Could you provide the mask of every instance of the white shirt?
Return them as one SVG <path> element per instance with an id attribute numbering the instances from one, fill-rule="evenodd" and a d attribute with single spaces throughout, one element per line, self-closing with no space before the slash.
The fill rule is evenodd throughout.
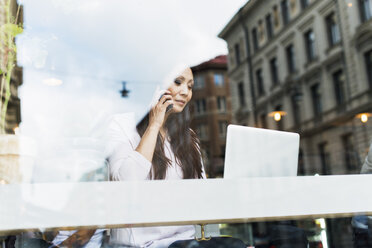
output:
<path id="1" fill-rule="evenodd" d="M 132 180 L 149 180 L 149 174 L 152 164 L 141 154 L 135 150 L 141 139 L 136 129 L 134 113 L 125 113 L 113 117 L 108 129 L 108 140 L 107 151 L 109 155 L 110 173 L 111 180 L 117 181 Z M 189 226 L 146 227 L 140 228 L 131 228 L 111 229 L 110 243 L 116 244 L 129 245 L 137 247 L 149 247 L 154 248 L 163 247 L 167 247 L 176 240 L 192 239 L 195 234 L 195 227 Z M 181 167 L 176 162 L 173 152 L 168 141 L 166 140 L 164 150 L 166 155 L 172 162 L 166 172 L 165 180 L 178 180 L 183 179 L 183 175 Z M 203 179 L 205 177 L 203 169 Z"/>

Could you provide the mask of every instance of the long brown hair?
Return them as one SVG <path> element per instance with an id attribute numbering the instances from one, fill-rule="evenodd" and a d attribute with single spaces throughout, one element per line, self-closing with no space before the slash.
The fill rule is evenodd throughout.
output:
<path id="1" fill-rule="evenodd" d="M 202 167 L 200 147 L 199 141 L 194 131 L 190 127 L 190 114 L 188 104 L 181 113 L 174 113 L 169 116 L 165 124 L 165 128 L 170 139 L 170 144 L 176 160 L 182 169 L 184 179 L 189 179 L 202 178 Z M 165 179 L 167 168 L 171 165 L 171 161 L 165 156 L 164 149 L 164 139 L 159 132 L 158 136 L 152 162 L 152 168 L 149 175 L 150 179 Z M 142 137 L 148 126 L 149 122 L 149 112 L 137 125 L 137 130 L 140 136 Z"/>

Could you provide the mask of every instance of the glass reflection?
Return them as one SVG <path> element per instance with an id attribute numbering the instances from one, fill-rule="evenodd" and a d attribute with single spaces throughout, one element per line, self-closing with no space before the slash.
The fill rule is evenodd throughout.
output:
<path id="1" fill-rule="evenodd" d="M 150 1 L 126 2 L 115 0 L 109 3 L 101 0 L 75 2 L 71 0 L 2 0 L 0 4 L 0 191 L 6 192 L 8 184 L 84 183 L 109 181 L 109 170 L 114 164 L 105 136 L 113 115 L 134 112 L 133 124 L 142 123 L 140 137 L 144 136 L 150 118 L 141 119 L 152 106 L 153 93 L 174 66 L 180 64 L 190 68 L 193 78 L 192 99 L 178 99 L 171 91 L 174 112 L 186 106 L 191 111 L 187 119 L 200 142 L 198 161 L 202 161 L 206 178 L 223 178 L 225 167 L 227 126 L 231 124 L 300 133 L 301 139 L 298 155 L 297 176 L 325 176 L 366 173 L 371 174 L 372 169 L 371 146 L 372 128 L 371 121 L 372 57 L 371 34 L 372 0 L 344 1 L 323 0 L 233 1 L 217 4 L 213 1 L 180 3 L 164 0 L 154 3 Z M 285 240 L 298 247 L 309 241 L 309 247 L 372 247 L 371 218 L 363 215 L 345 217 L 232 224 L 221 224 L 216 235 L 230 235 L 241 240 L 247 245 L 258 247 L 280 247 Z M 42 229 L 10 233 L 0 237 L 3 247 L 82 246 L 116 246 L 105 229 L 80 228 L 46 231 Z M 41 218 L 61 210 L 77 191 L 66 186 L 65 192 L 57 196 L 52 191 L 49 198 L 39 198 L 35 210 L 35 218 Z M 152 165 L 152 159 L 148 159 L 153 172 L 151 179 L 167 179 L 167 170 Z M 184 140 L 177 146 L 165 146 L 183 162 L 191 158 L 174 151 L 185 144 Z M 33 196 L 31 191 L 23 190 L 20 198 L 29 202 Z M 168 128 L 176 130 L 186 123 L 173 121 Z M 129 179 L 138 175 L 133 171 L 115 179 Z M 55 201 L 54 208 L 44 209 L 49 201 Z M 13 208 L 4 199 L 1 204 L 7 209 Z M 268 205 L 275 207 L 275 202 L 268 198 Z M 167 156 L 160 156 L 160 161 L 167 160 Z M 265 157 L 273 155 L 266 151 Z"/>

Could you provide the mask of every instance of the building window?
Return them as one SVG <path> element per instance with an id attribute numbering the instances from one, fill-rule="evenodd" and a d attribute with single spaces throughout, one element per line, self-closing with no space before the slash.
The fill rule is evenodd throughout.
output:
<path id="1" fill-rule="evenodd" d="M 288 0 L 282 0 L 281 2 L 281 6 L 282 16 L 283 24 L 286 25 L 288 24 L 290 20 L 289 11 Z"/>
<path id="2" fill-rule="evenodd" d="M 366 69 L 368 76 L 367 74 L 370 89 L 372 89 L 372 68 L 371 70 L 372 66 L 372 50 L 371 50 L 366 53 L 365 54 Z"/>
<path id="3" fill-rule="evenodd" d="M 264 83 L 263 79 L 262 70 L 260 69 L 259 68 L 256 72 L 256 78 L 258 91 L 258 95 L 261 96 L 265 94 L 264 87 Z"/>
<path id="4" fill-rule="evenodd" d="M 197 126 L 197 130 L 196 131 L 198 135 L 198 137 L 202 140 L 208 139 L 208 128 L 206 124 L 200 124 Z"/>
<path id="5" fill-rule="evenodd" d="M 221 96 L 218 96 L 217 99 L 217 106 L 219 111 L 222 112 L 226 112 L 226 102 L 225 97 Z"/>
<path id="6" fill-rule="evenodd" d="M 304 34 L 307 58 L 309 62 L 314 60 L 316 57 L 315 39 L 315 35 L 313 31 L 311 29 Z"/>
<path id="7" fill-rule="evenodd" d="M 266 27 L 267 35 L 268 39 L 271 39 L 273 36 L 273 27 L 272 18 L 271 14 L 268 14 L 265 19 L 266 23 Z"/>
<path id="8" fill-rule="evenodd" d="M 356 169 L 358 168 L 358 163 L 359 165 L 357 153 L 355 150 L 355 149 L 352 138 L 352 134 L 347 134 L 343 136 L 342 135 L 342 140 L 344 152 L 345 168 L 346 166 L 347 171 L 351 172 Z"/>
<path id="9" fill-rule="evenodd" d="M 220 154 L 222 158 L 225 158 L 226 146 L 225 145 L 221 145 L 220 148 Z"/>
<path id="10" fill-rule="evenodd" d="M 304 9 L 309 5 L 310 1 L 311 0 L 302 0 L 300 1 L 302 9 Z"/>
<path id="11" fill-rule="evenodd" d="M 342 70 L 340 70 L 332 74 L 333 79 L 335 95 L 337 105 L 343 104 L 345 101 L 344 87 L 345 83 L 345 78 Z"/>
<path id="12" fill-rule="evenodd" d="M 265 128 L 269 127 L 267 125 L 267 116 L 265 113 L 260 115 L 261 128 Z"/>
<path id="13" fill-rule="evenodd" d="M 359 0 L 360 11 L 361 17 L 362 22 L 364 22 L 372 18 L 372 0 Z"/>
<path id="14" fill-rule="evenodd" d="M 331 167 L 330 160 L 330 154 L 328 144 L 325 142 L 318 144 L 318 148 L 321 162 L 321 174 L 326 175 L 327 175 L 331 174 L 330 167 Z"/>
<path id="15" fill-rule="evenodd" d="M 288 73 L 290 74 L 295 73 L 296 69 L 295 60 L 295 53 L 293 44 L 292 44 L 286 47 L 286 55 L 287 61 Z"/>
<path id="16" fill-rule="evenodd" d="M 252 30 L 252 35 L 253 43 L 254 51 L 257 51 L 259 47 L 259 43 L 258 38 L 257 30 L 258 29 L 254 28 Z"/>
<path id="17" fill-rule="evenodd" d="M 264 25 L 262 20 L 259 20 L 258 24 L 259 40 L 261 43 L 263 42 L 265 37 L 264 34 Z"/>
<path id="18" fill-rule="evenodd" d="M 280 20 L 278 7 L 275 5 L 273 8 L 274 20 L 274 24 L 275 28 L 278 28 L 280 24 Z"/>
<path id="19" fill-rule="evenodd" d="M 320 116 L 322 112 L 322 106 L 320 86 L 319 83 L 317 83 L 311 87 L 311 93 L 313 105 L 314 116 L 315 118 L 320 117 Z"/>
<path id="20" fill-rule="evenodd" d="M 216 86 L 223 86 L 224 84 L 224 78 L 223 74 L 216 73 L 215 75 L 214 73 L 214 82 Z"/>
<path id="21" fill-rule="evenodd" d="M 326 17 L 326 22 L 328 37 L 329 43 L 330 48 L 340 42 L 340 34 L 338 25 L 336 21 L 336 16 L 334 12 Z"/>
<path id="22" fill-rule="evenodd" d="M 229 65 L 234 65 L 234 51 L 232 47 L 230 46 L 229 45 L 228 51 L 228 55 Z"/>
<path id="23" fill-rule="evenodd" d="M 235 55 L 236 64 L 239 65 L 241 61 L 240 58 L 240 47 L 238 43 L 234 45 L 234 49 Z"/>
<path id="24" fill-rule="evenodd" d="M 302 176 L 305 175 L 305 169 L 304 156 L 303 151 L 300 147 L 299 149 L 298 164 L 298 175 Z"/>
<path id="25" fill-rule="evenodd" d="M 205 113 L 207 109 L 206 106 L 206 100 L 204 99 L 199 99 L 195 101 L 196 111 L 197 114 L 201 114 Z"/>
<path id="26" fill-rule="evenodd" d="M 245 94 L 244 90 L 244 86 L 243 82 L 240 82 L 238 85 L 238 93 L 240 106 L 242 107 L 246 106 Z"/>
<path id="27" fill-rule="evenodd" d="M 204 76 L 202 75 L 196 75 L 194 78 L 194 89 L 200 89 L 205 87 L 205 83 Z"/>
<path id="28" fill-rule="evenodd" d="M 296 13 L 297 7 L 297 0 L 290 0 L 291 13 L 294 14 Z"/>
<path id="29" fill-rule="evenodd" d="M 295 95 L 297 94 L 293 94 L 291 97 L 292 108 L 293 112 L 293 116 L 294 124 L 296 125 L 300 124 L 301 119 L 300 116 L 300 109 L 298 96 Z"/>
<path id="30" fill-rule="evenodd" d="M 272 83 L 273 85 L 277 85 L 279 82 L 278 67 L 277 58 L 274 58 L 270 60 L 270 65 L 271 75 Z"/>
<path id="31" fill-rule="evenodd" d="M 219 133 L 220 137 L 226 137 L 227 128 L 228 124 L 227 121 L 219 121 Z"/>

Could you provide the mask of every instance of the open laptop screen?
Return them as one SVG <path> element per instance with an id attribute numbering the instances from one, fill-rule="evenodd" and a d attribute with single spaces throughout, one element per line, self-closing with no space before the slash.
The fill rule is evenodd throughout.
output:
<path id="1" fill-rule="evenodd" d="M 224 178 L 268 177 L 297 176 L 299 144 L 299 134 L 295 133 L 287 132 L 265 129 L 234 125 L 229 125 L 227 130 L 226 153 L 225 157 Z"/>

